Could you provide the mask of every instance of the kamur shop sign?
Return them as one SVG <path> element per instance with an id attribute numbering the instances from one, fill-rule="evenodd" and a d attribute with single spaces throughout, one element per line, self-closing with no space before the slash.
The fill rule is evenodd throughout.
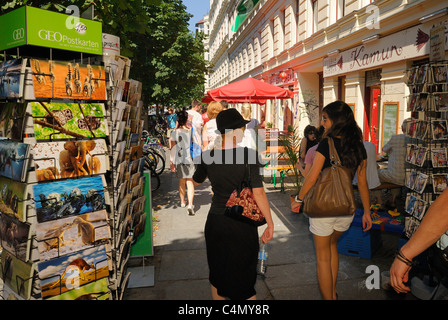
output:
<path id="1" fill-rule="evenodd" d="M 430 50 L 429 41 L 430 30 L 433 24 L 423 24 L 394 34 L 377 40 L 372 43 L 364 44 L 343 52 L 335 56 L 325 58 L 323 72 L 324 77 L 329 77 L 369 68 L 376 67 L 386 64 L 427 55 L 428 55 Z"/>
<path id="2" fill-rule="evenodd" d="M 0 18 L 0 51 L 5 50 L 23 45 L 31 45 L 101 55 L 102 53 L 102 26 L 100 22 L 90 20 L 32 7 L 25 6 L 3 15 Z"/>

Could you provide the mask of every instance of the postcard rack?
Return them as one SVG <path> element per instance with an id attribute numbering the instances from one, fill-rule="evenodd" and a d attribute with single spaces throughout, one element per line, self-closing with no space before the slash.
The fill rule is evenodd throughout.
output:
<path id="1" fill-rule="evenodd" d="M 405 221 L 405 235 L 409 238 L 416 231 L 428 208 L 443 191 L 448 183 L 448 164 L 447 160 L 448 134 L 448 80 L 447 76 L 448 66 L 448 61 L 438 61 L 417 65 L 407 70 L 406 79 L 410 92 L 407 111 L 412 112 L 412 118 L 406 124 L 406 136 L 408 137 L 406 159 L 406 183 L 407 190 L 405 206 L 405 210 L 408 215 Z"/>
<path id="2" fill-rule="evenodd" d="M 49 57 L 20 57 L 19 53 L 31 51 L 17 49 L 17 57 L 4 52 L 0 64 L 0 79 L 9 79 L 0 83 L 0 231 L 8 231 L 9 237 L 0 237 L 0 299 L 122 299 L 130 276 L 127 266 L 133 240 L 133 228 L 140 226 L 145 200 L 141 133 L 143 128 L 141 117 L 141 83 L 129 79 L 130 59 L 119 56 L 84 58 L 81 52 L 76 59 L 70 52 L 70 61 L 54 61 L 51 49 Z M 68 277 L 62 273 L 70 266 L 84 278 L 80 281 L 70 273 L 70 283 L 83 283 L 77 288 L 62 287 Z M 101 276 L 97 275 L 97 266 L 90 272 L 90 265 L 101 263 Z M 19 151 L 24 153 L 22 157 L 15 156 Z M 58 269 L 60 273 L 48 273 Z"/>

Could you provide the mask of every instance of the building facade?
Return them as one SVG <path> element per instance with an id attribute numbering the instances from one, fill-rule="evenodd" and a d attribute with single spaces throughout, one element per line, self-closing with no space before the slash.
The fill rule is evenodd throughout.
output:
<path id="1" fill-rule="evenodd" d="M 209 17 L 209 60 L 212 66 L 207 85 L 209 90 L 250 76 L 294 91 L 294 99 L 268 101 L 265 106 L 254 108 L 253 116 L 272 123 L 274 127 L 284 130 L 290 125 L 296 126 L 301 133 L 307 124 L 319 126 L 322 107 L 335 100 L 344 100 L 353 108 L 356 120 L 363 131 L 364 139 L 375 143 L 379 152 L 391 134 L 401 133 L 401 122 L 412 114 L 406 110 L 409 91 L 404 79 L 405 71 L 416 64 L 428 61 L 430 52 L 430 34 L 433 26 L 448 25 L 448 1 L 428 0 L 264 0 L 243 1 L 254 4 L 253 8 L 249 5 L 249 13 L 238 28 L 234 26 L 242 0 L 211 0 Z"/>

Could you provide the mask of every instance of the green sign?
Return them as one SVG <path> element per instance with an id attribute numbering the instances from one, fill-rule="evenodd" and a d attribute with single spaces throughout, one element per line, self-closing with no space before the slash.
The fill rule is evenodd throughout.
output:
<path id="1" fill-rule="evenodd" d="M 18 9 L 0 17 L 0 30 L 6 30 L 0 34 L 0 50 L 4 50 L 23 45 L 31 45 L 101 55 L 102 53 L 102 26 L 100 22 L 93 21 L 73 16 L 27 6 Z"/>
<path id="2" fill-rule="evenodd" d="M 144 172 L 143 174 L 145 178 L 145 189 L 144 193 L 146 197 L 145 208 L 146 217 L 145 221 L 145 225 L 143 233 L 137 237 L 131 248 L 130 255 L 132 257 L 153 256 L 153 241 L 152 212 L 151 187 L 150 185 L 151 181 L 149 172 Z"/>
<path id="3" fill-rule="evenodd" d="M 16 47 L 21 46 L 26 44 L 26 30 L 25 11 L 25 7 L 23 7 L 8 13 L 0 16 L 0 50 L 5 50 Z"/>
<path id="4" fill-rule="evenodd" d="M 234 24 L 232 27 L 232 32 L 236 32 L 241 25 L 250 13 L 254 8 L 255 6 L 259 1 L 260 0 L 242 0 L 237 8 L 238 13 L 235 20 Z"/>

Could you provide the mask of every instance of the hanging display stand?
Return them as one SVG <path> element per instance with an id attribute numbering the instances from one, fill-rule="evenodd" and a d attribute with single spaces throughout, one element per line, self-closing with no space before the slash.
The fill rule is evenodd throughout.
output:
<path id="1" fill-rule="evenodd" d="M 65 31 L 67 15 L 29 7 L 22 7 L 0 17 L 0 24 L 16 30 L 24 31 L 23 37 L 15 42 L 16 46 L 0 43 L 3 58 L 0 64 L 0 138 L 0 175 L 0 227 L 5 230 L 15 230 L 10 237 L 1 240 L 0 275 L 4 285 L 0 290 L 0 299 L 122 299 L 130 278 L 127 265 L 136 228 L 143 231 L 145 212 L 145 180 L 142 174 L 142 143 L 140 139 L 143 122 L 140 118 L 141 102 L 141 83 L 128 79 L 130 60 L 116 55 L 105 64 L 101 55 L 102 37 L 101 23 L 79 18 L 81 28 Z M 42 28 L 42 21 L 60 22 L 64 39 L 72 39 L 61 47 L 52 48 L 35 37 L 35 22 Z M 116 117 L 117 101 L 123 106 L 121 117 Z M 119 76 L 110 61 L 114 61 L 123 69 Z M 85 47 L 77 53 L 73 44 Z M 80 39 L 77 33 L 90 33 Z"/>

